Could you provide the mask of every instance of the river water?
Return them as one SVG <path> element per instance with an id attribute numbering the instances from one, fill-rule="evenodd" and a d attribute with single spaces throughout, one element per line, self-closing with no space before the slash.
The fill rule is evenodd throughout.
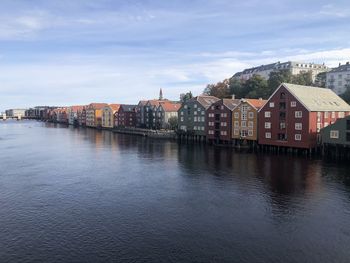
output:
<path id="1" fill-rule="evenodd" d="M 180 145 L 175 142 L 156 140 L 89 129 L 79 129 L 33 121 L 8 121 L 0 123 L 0 262 L 350 262 L 350 165 L 298 157 L 239 153 L 227 148 L 218 148 L 202 145 Z"/>

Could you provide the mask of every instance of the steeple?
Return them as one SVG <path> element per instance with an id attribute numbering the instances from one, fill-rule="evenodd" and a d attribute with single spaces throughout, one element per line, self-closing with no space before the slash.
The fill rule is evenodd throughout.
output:
<path id="1" fill-rule="evenodd" d="M 160 88 L 159 96 L 159 100 L 163 100 L 163 97 L 162 88 Z"/>

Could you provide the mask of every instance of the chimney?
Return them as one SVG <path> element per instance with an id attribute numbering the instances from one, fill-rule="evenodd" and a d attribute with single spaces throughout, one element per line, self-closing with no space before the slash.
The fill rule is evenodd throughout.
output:
<path id="1" fill-rule="evenodd" d="M 346 62 L 346 65 L 349 65 L 349 62 Z"/>
<path id="2" fill-rule="evenodd" d="M 262 98 L 260 96 L 259 100 L 262 101 Z"/>
<path id="3" fill-rule="evenodd" d="M 236 99 L 235 98 L 235 95 L 233 93 L 232 95 L 232 100 Z"/>
<path id="4" fill-rule="evenodd" d="M 162 88 L 160 88 L 159 96 L 159 100 L 163 100 L 163 97 Z"/>
<path id="5" fill-rule="evenodd" d="M 341 64 L 339 61 L 339 66 L 340 68 Z"/>

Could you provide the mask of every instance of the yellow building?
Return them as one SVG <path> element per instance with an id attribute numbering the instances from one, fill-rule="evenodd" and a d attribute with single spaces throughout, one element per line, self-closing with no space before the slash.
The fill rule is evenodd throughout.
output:
<path id="1" fill-rule="evenodd" d="M 103 107 L 107 106 L 109 104 L 103 103 L 92 103 L 88 105 L 86 111 L 86 126 L 89 127 L 101 127 L 102 125 L 102 111 Z"/>
<path id="2" fill-rule="evenodd" d="M 111 104 L 104 107 L 103 106 L 102 113 L 102 127 L 105 128 L 113 128 L 115 125 L 115 115 L 118 111 L 120 107 L 120 105 L 118 104 Z"/>
<path id="3" fill-rule="evenodd" d="M 236 140 L 242 140 L 257 141 L 258 137 L 258 111 L 266 102 L 266 100 L 258 99 L 241 99 L 239 104 L 234 108 L 232 115 L 232 138 Z"/>

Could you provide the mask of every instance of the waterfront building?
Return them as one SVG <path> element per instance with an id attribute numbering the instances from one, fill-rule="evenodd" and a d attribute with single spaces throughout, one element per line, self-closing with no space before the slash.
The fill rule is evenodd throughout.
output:
<path id="1" fill-rule="evenodd" d="M 147 102 L 147 100 L 140 100 L 136 108 L 136 126 L 140 128 L 145 128 L 145 106 Z"/>
<path id="2" fill-rule="evenodd" d="M 169 121 L 172 117 L 177 123 L 178 115 L 178 110 L 180 109 L 181 105 L 179 102 L 175 102 L 167 101 L 163 103 L 160 103 L 157 109 L 156 110 L 156 128 L 159 129 L 169 129 L 174 128 L 170 122 Z"/>
<path id="3" fill-rule="evenodd" d="M 322 144 L 331 145 L 338 145 L 350 147 L 350 116 L 346 116 L 346 117 L 339 119 L 334 123 L 322 129 L 321 130 L 321 134 Z"/>
<path id="4" fill-rule="evenodd" d="M 119 109 L 115 116 L 115 127 L 128 128 L 135 128 L 137 123 L 136 109 L 138 105 L 128 105 L 122 104 Z"/>
<path id="5" fill-rule="evenodd" d="M 86 110 L 87 106 L 83 106 L 83 108 L 79 110 L 78 109 L 77 115 L 78 121 L 78 125 L 83 127 L 86 126 Z"/>
<path id="6" fill-rule="evenodd" d="M 326 73 L 326 87 L 331 89 L 337 94 L 341 94 L 345 92 L 347 87 L 349 87 L 350 89 L 350 62 L 345 62 L 347 63 L 343 65 L 339 64 L 338 68 L 333 68 L 333 69 Z"/>
<path id="7" fill-rule="evenodd" d="M 264 106 L 267 100 L 259 99 L 241 99 L 238 105 L 233 109 L 232 116 L 232 131 L 231 135 L 235 142 L 239 142 L 245 140 L 250 144 L 257 142 L 258 138 L 258 112 L 262 106 Z"/>
<path id="8" fill-rule="evenodd" d="M 88 105 L 86 109 L 86 126 L 89 127 L 101 127 L 102 125 L 102 111 L 103 107 L 107 106 L 109 104 L 105 103 L 92 103 Z"/>
<path id="9" fill-rule="evenodd" d="M 320 73 L 329 71 L 329 68 L 323 64 L 308 63 L 302 62 L 290 61 L 285 62 L 277 62 L 269 64 L 259 66 L 245 69 L 241 72 L 236 73 L 233 77 L 242 81 L 246 81 L 255 75 L 259 75 L 265 79 L 269 79 L 270 73 L 277 71 L 286 70 L 290 71 L 292 75 L 295 75 L 306 72 L 311 72 L 313 81 L 315 81 L 316 76 Z"/>
<path id="10" fill-rule="evenodd" d="M 350 114 L 350 106 L 330 89 L 282 83 L 270 97 L 265 105 L 259 111 L 259 125 L 258 142 L 262 145 L 280 146 L 284 147 L 310 149 L 315 148 L 319 137 L 319 133 L 321 129 L 333 123 L 339 118 L 343 118 Z"/>
<path id="11" fill-rule="evenodd" d="M 63 107 L 64 108 L 58 108 L 56 112 L 56 121 L 57 123 L 68 124 L 68 117 L 67 108 Z"/>
<path id="12" fill-rule="evenodd" d="M 206 132 L 207 140 L 214 143 L 221 144 L 230 144 L 232 140 L 232 112 L 237 105 L 239 104 L 240 100 L 238 99 L 221 99 L 212 104 L 206 111 L 206 121 L 207 127 Z"/>
<path id="13" fill-rule="evenodd" d="M 114 127 L 115 119 L 115 113 L 118 112 L 119 108 L 120 108 L 120 104 L 110 104 L 102 108 L 102 127 L 105 128 L 112 128 Z"/>
<path id="14" fill-rule="evenodd" d="M 178 112 L 178 127 L 180 132 L 185 135 L 190 136 L 194 136 L 192 138 L 205 139 L 206 135 L 206 129 L 205 131 L 207 121 L 206 120 L 206 111 L 211 105 L 219 100 L 219 99 L 213 96 L 201 95 L 188 100 L 182 104 Z"/>
<path id="15" fill-rule="evenodd" d="M 68 122 L 69 125 L 78 125 L 78 112 L 82 110 L 85 107 L 83 106 L 71 106 L 67 108 Z"/>

